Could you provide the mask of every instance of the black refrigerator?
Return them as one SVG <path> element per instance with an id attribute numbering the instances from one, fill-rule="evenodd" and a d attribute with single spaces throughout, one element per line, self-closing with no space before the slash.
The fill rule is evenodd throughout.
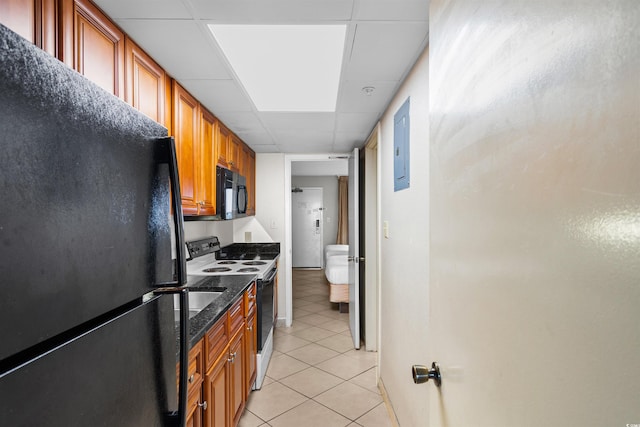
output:
<path id="1" fill-rule="evenodd" d="M 156 426 L 183 425 L 186 388 L 176 386 L 185 384 L 187 363 L 180 364 L 180 376 L 175 365 L 186 357 L 187 297 L 183 284 L 185 271 L 182 220 L 174 143 L 165 129 L 0 24 L 0 426 Z M 181 323 L 176 328 L 173 299 L 176 292 L 182 304 Z"/>

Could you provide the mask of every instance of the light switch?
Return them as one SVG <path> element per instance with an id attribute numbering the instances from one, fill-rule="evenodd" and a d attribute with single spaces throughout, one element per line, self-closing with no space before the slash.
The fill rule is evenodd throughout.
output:
<path id="1" fill-rule="evenodd" d="M 383 234 L 384 238 L 389 238 L 389 225 L 388 221 L 385 220 L 383 223 Z"/>

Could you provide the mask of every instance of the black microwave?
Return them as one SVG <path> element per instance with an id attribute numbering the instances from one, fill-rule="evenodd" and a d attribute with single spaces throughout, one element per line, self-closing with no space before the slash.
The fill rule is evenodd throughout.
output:
<path id="1" fill-rule="evenodd" d="M 225 168 L 217 166 L 216 173 L 217 182 L 216 201 L 216 212 L 220 219 L 227 220 L 246 216 L 248 199 L 248 196 L 245 177 L 237 173 Z"/>

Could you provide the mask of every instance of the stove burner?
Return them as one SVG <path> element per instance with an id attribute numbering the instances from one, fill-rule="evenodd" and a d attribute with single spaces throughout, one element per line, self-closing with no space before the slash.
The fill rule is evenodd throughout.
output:
<path id="1" fill-rule="evenodd" d="M 248 261 L 241 264 L 246 265 L 263 265 L 268 264 L 264 261 Z"/>
<path id="2" fill-rule="evenodd" d="M 225 265 L 235 264 L 238 262 L 236 261 L 228 260 L 226 261 L 218 261 L 218 264 Z"/>
<path id="3" fill-rule="evenodd" d="M 210 273 L 223 272 L 227 272 L 232 270 L 231 268 L 227 267 L 212 267 L 214 268 L 209 268 L 203 269 L 203 272 Z"/>
<path id="4" fill-rule="evenodd" d="M 241 268 L 236 271 L 240 272 L 258 272 L 259 270 L 259 268 L 253 267 L 248 267 L 244 268 Z"/>

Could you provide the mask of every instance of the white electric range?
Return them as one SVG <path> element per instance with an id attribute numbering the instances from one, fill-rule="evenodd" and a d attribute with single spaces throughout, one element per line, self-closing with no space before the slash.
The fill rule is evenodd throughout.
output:
<path id="1" fill-rule="evenodd" d="M 277 253 L 272 250 L 262 253 L 255 249 L 261 246 L 253 244 L 249 247 L 232 245 L 226 249 L 221 248 L 217 237 L 211 237 L 186 243 L 186 248 L 189 255 L 187 263 L 187 274 L 193 276 L 246 275 L 255 275 L 257 279 L 256 305 L 257 309 L 257 377 L 253 389 L 260 389 L 263 382 L 273 349 L 273 329 L 275 325 L 274 286 L 277 274 L 277 260 L 279 256 L 279 244 L 277 244 Z M 274 244 L 268 244 L 270 250 Z M 216 258 L 221 257 L 225 259 Z"/>
<path id="2" fill-rule="evenodd" d="M 244 274 L 257 275 L 258 280 L 262 280 L 275 266 L 276 260 L 263 260 L 259 259 L 251 260 L 217 260 L 214 254 L 208 254 L 187 262 L 187 275 L 204 276 L 224 275 L 237 274 Z"/>

